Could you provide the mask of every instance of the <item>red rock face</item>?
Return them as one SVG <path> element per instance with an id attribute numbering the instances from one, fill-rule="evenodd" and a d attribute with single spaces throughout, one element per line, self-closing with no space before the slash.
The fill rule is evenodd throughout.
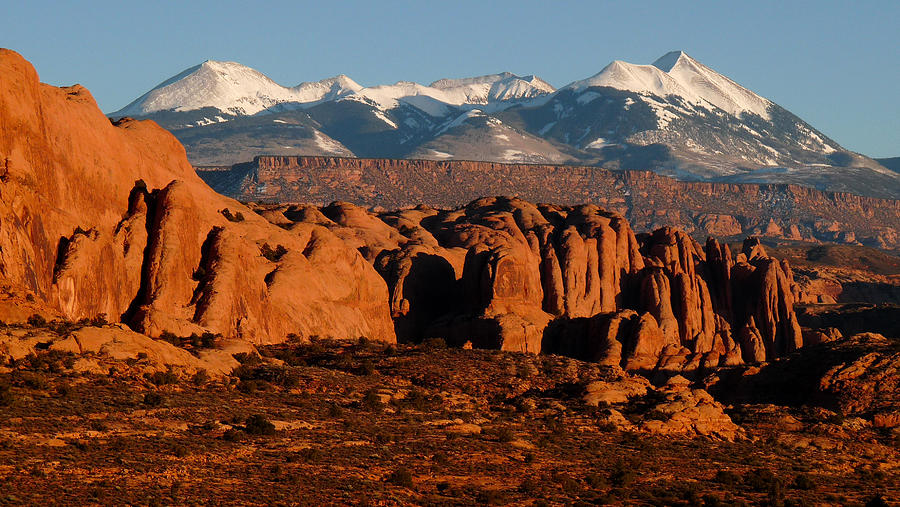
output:
<path id="1" fill-rule="evenodd" d="M 517 198 L 482 198 L 456 210 L 421 208 L 376 214 L 346 203 L 335 203 L 316 214 L 294 206 L 261 207 L 269 217 L 294 217 L 298 226 L 308 219 L 329 228 L 371 258 L 389 285 L 391 309 L 399 339 L 409 342 L 437 336 L 459 346 L 468 341 L 477 346 L 517 351 L 561 353 L 636 370 L 680 371 L 771 360 L 803 345 L 793 308 L 793 285 L 790 267 L 768 257 L 758 241 L 748 241 L 735 263 L 728 247 L 710 239 L 704 249 L 681 229 L 665 228 L 637 238 L 623 218 L 594 206 L 536 205 Z"/>
<path id="2" fill-rule="evenodd" d="M 112 320 L 120 319 L 153 336 L 165 331 L 183 334 L 207 330 L 259 343 L 283 340 L 288 333 L 395 341 L 387 304 L 388 292 L 384 281 L 361 255 L 325 228 L 309 224 L 288 231 L 273 225 L 233 200 L 218 195 L 197 177 L 177 140 L 152 122 L 125 119 L 112 125 L 83 87 L 58 88 L 41 84 L 33 67 L 13 51 L 0 50 L 0 273 L 3 283 L 22 288 L 70 320 L 104 313 Z"/>

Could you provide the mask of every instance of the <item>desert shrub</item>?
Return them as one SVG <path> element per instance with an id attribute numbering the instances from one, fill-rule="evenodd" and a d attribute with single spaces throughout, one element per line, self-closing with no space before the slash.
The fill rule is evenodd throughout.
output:
<path id="1" fill-rule="evenodd" d="M 264 243 L 261 248 L 261 254 L 268 260 L 273 262 L 277 262 L 287 253 L 287 249 L 282 245 L 278 245 L 273 249 L 268 243 Z"/>
<path id="2" fill-rule="evenodd" d="M 268 419 L 261 415 L 257 414 L 249 417 L 245 423 L 244 429 L 248 434 L 257 435 L 271 435 L 275 433 L 275 426 Z"/>
<path id="3" fill-rule="evenodd" d="M 632 468 L 621 459 L 614 464 L 609 476 L 610 483 L 618 487 L 625 487 L 631 484 L 636 477 L 636 474 Z"/>
<path id="4" fill-rule="evenodd" d="M 408 469 L 401 467 L 393 471 L 386 479 L 387 482 L 399 486 L 412 489 L 413 485 L 413 479 L 412 474 Z"/>
<path id="5" fill-rule="evenodd" d="M 74 365 L 76 358 L 73 353 L 54 350 L 40 350 L 36 353 L 30 354 L 23 359 L 20 364 L 32 370 L 46 371 L 52 373 L 59 373 L 66 369 L 71 369 Z"/>
<path id="6" fill-rule="evenodd" d="M 331 403 L 328 408 L 327 415 L 332 418 L 336 418 L 343 417 L 344 413 L 343 409 L 335 403 Z"/>
<path id="7" fill-rule="evenodd" d="M 761 468 L 749 472 L 746 476 L 745 483 L 751 489 L 758 492 L 767 492 L 776 487 L 781 480 L 770 470 Z"/>
<path id="8" fill-rule="evenodd" d="M 889 507 L 889 505 L 882 495 L 879 494 L 868 498 L 865 504 L 865 507 Z"/>
<path id="9" fill-rule="evenodd" d="M 206 369 L 200 369 L 192 376 L 192 383 L 197 386 L 201 386 L 209 381 L 210 377 Z"/>
<path id="10" fill-rule="evenodd" d="M 169 343 L 176 346 L 181 346 L 182 342 L 182 339 L 171 332 L 167 330 L 165 330 L 160 333 L 159 338 L 161 340 Z"/>
<path id="11" fill-rule="evenodd" d="M 93 327 L 101 327 L 105 326 L 109 324 L 107 316 L 105 313 L 99 313 L 93 317 L 90 321 L 90 325 Z"/>
<path id="12" fill-rule="evenodd" d="M 42 375 L 38 373 L 32 372 L 21 372 L 21 379 L 24 385 L 30 389 L 41 390 L 46 389 L 48 385 L 47 379 Z"/>
<path id="13" fill-rule="evenodd" d="M 577 493 L 581 488 L 578 482 L 570 476 L 565 474 L 559 473 L 561 474 L 557 474 L 553 477 L 553 481 L 559 485 L 562 490 L 568 494 Z"/>
<path id="14" fill-rule="evenodd" d="M 361 366 L 362 373 L 367 376 L 376 374 L 377 370 L 374 364 L 371 360 L 364 360 Z"/>
<path id="15" fill-rule="evenodd" d="M 518 490 L 522 493 L 529 497 L 535 497 L 541 495 L 543 487 L 543 485 L 541 481 L 533 477 L 526 477 L 520 484 Z"/>
<path id="16" fill-rule="evenodd" d="M 174 384 L 178 382 L 178 376 L 169 368 L 166 372 L 160 371 L 148 374 L 144 374 L 146 379 L 155 385 L 159 386 L 171 384 Z"/>
<path id="17" fill-rule="evenodd" d="M 366 408 L 370 410 L 380 410 L 383 404 L 379 395 L 376 389 L 369 389 L 364 395 L 361 401 L 361 405 Z"/>
<path id="18" fill-rule="evenodd" d="M 218 336 L 210 332 L 204 332 L 201 336 L 201 341 L 200 346 L 203 348 L 213 348 L 215 347 Z"/>
<path id="19" fill-rule="evenodd" d="M 238 391 L 245 394 L 253 394 L 258 391 L 265 390 L 265 383 L 257 380 L 251 379 L 241 380 L 237 386 Z"/>
<path id="20" fill-rule="evenodd" d="M 727 470 L 719 470 L 714 477 L 714 481 L 720 484 L 731 486 L 733 485 L 740 484 L 743 478 L 737 473 L 733 471 Z"/>
<path id="21" fill-rule="evenodd" d="M 11 391 L 11 386 L 7 382 L 3 381 L 0 384 L 0 406 L 7 407 L 11 406 L 16 402 L 16 397 Z"/>
<path id="22" fill-rule="evenodd" d="M 500 442 L 508 443 L 514 441 L 516 437 L 514 432 L 510 428 L 506 427 L 502 427 L 495 430 L 494 434 Z"/>
<path id="23" fill-rule="evenodd" d="M 317 448 L 313 447 L 305 448 L 297 452 L 297 457 L 308 463 L 320 461 L 323 456 L 321 451 Z"/>
<path id="24" fill-rule="evenodd" d="M 152 407 L 157 407 L 163 404 L 163 396 L 157 392 L 152 392 L 152 391 L 145 394 L 143 398 L 143 404 Z"/>
<path id="25" fill-rule="evenodd" d="M 814 480 L 807 474 L 798 474 L 795 478 L 792 486 L 796 489 L 805 490 L 812 490 L 816 489 L 816 485 Z"/>
<path id="26" fill-rule="evenodd" d="M 222 439 L 231 442 L 236 442 L 242 440 L 242 432 L 234 428 L 231 428 L 223 433 Z"/>
<path id="27" fill-rule="evenodd" d="M 587 485 L 591 488 L 595 490 L 603 489 L 607 488 L 609 484 L 607 480 L 602 476 L 595 473 L 591 473 L 586 475 L 584 479 Z"/>
<path id="28" fill-rule="evenodd" d="M 446 349 L 447 347 L 446 341 L 442 338 L 428 338 L 423 341 L 419 346 L 422 350 L 429 351 L 437 350 Z"/>
<path id="29" fill-rule="evenodd" d="M 234 358 L 243 365 L 248 366 L 254 366 L 260 364 L 262 361 L 261 357 L 258 354 L 241 352 L 241 353 L 232 354 Z"/>
<path id="30" fill-rule="evenodd" d="M 241 212 L 237 212 L 233 214 L 227 207 L 219 211 L 228 221 L 233 222 L 240 222 L 244 221 L 244 217 Z"/>
<path id="31" fill-rule="evenodd" d="M 506 495 L 503 491 L 496 489 L 481 489 L 476 496 L 476 501 L 483 505 L 499 505 L 507 503 Z"/>
<path id="32" fill-rule="evenodd" d="M 43 327 L 47 325 L 47 322 L 45 318 L 39 314 L 34 314 L 29 316 L 26 323 L 32 327 Z"/>
<path id="33" fill-rule="evenodd" d="M 420 389 L 412 389 L 407 393 L 405 397 L 397 402 L 397 405 L 403 408 L 424 412 L 430 411 L 441 404 L 443 400 L 439 395 L 430 396 Z"/>

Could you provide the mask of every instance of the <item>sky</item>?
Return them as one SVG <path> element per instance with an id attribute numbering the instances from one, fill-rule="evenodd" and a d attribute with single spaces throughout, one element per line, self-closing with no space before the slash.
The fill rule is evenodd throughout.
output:
<path id="1" fill-rule="evenodd" d="M 366 86 L 406 80 L 426 84 L 441 78 L 472 76 L 507 71 L 522 75 L 534 73 L 557 87 L 595 74 L 614 59 L 645 65 L 671 50 L 683 50 L 697 60 L 788 109 L 848 149 L 874 157 L 900 156 L 900 0 L 861 1 L 717 2 L 695 1 L 506 1 L 498 0 L 326 2 L 288 1 L 86 1 L 1 0 L 0 45 L 17 51 L 34 64 L 43 81 L 55 85 L 86 85 L 105 112 L 118 110 L 162 81 L 207 59 L 236 61 L 259 70 L 282 85 L 290 86 L 343 73 Z"/>

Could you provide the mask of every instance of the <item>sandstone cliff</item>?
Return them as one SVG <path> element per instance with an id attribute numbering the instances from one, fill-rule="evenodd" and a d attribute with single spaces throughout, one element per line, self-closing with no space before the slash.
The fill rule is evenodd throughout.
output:
<path id="1" fill-rule="evenodd" d="M 282 340 L 288 333 L 395 340 L 385 302 L 388 296 L 385 283 L 365 260 L 326 229 L 310 224 L 288 233 L 230 199 L 218 195 L 197 177 L 177 139 L 152 122 L 124 119 L 113 124 L 101 113 L 89 92 L 80 86 L 58 88 L 41 84 L 33 67 L 15 52 L 0 49 L 0 277 L 69 320 L 105 313 L 110 319 L 123 320 L 150 336 L 166 331 L 182 334 L 206 330 L 259 343 Z"/>
<path id="2" fill-rule="evenodd" d="M 377 206 L 389 209 L 424 204 L 441 207 L 456 207 L 486 195 L 516 195 L 526 200 L 570 205 L 592 203 L 624 215 L 637 231 L 650 231 L 665 226 L 676 226 L 701 239 L 710 234 L 721 238 L 754 235 L 795 240 L 861 244 L 889 250 L 900 250 L 900 201 L 862 197 L 847 193 L 825 192 L 798 185 L 683 182 L 647 171 L 610 171 L 597 167 L 489 163 L 485 162 L 378 159 L 353 159 L 334 157 L 264 156 L 229 169 L 209 168 L 197 172 L 217 191 L 243 201 L 328 203 L 339 200 L 370 207 Z"/>

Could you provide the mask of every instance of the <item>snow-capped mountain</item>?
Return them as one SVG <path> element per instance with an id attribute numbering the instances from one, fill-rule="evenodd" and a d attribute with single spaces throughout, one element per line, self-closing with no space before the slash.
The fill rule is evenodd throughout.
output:
<path id="1" fill-rule="evenodd" d="M 527 99 L 551 93 L 556 90 L 551 85 L 537 76 L 531 75 L 521 77 L 507 72 L 470 78 L 454 79 L 442 79 L 431 83 L 430 87 L 448 91 L 465 93 L 465 103 L 472 104 L 485 104 L 512 100 Z"/>
<path id="2" fill-rule="evenodd" d="M 214 108 L 228 115 L 244 116 L 254 114 L 280 103 L 300 102 L 307 103 L 338 98 L 363 88 L 346 76 L 342 75 L 316 82 L 309 82 L 290 88 L 279 85 L 258 71 L 234 62 L 219 62 L 210 60 L 188 69 L 160 84 L 115 114 L 123 116 L 144 116 L 163 111 L 185 112 L 205 108 Z"/>
<path id="3" fill-rule="evenodd" d="M 353 155 L 367 157 L 454 159 L 599 165 L 612 169 L 647 169 L 688 180 L 788 182 L 877 196 L 900 197 L 900 175 L 867 158 L 850 152 L 785 109 L 711 69 L 681 51 L 673 51 L 646 66 L 615 60 L 593 76 L 556 88 L 538 77 L 503 73 L 459 79 L 441 79 L 428 85 L 406 81 L 364 88 L 345 75 L 285 88 L 259 72 L 236 63 L 209 61 L 173 76 L 110 117 L 130 116 L 153 119 L 173 132 L 184 144 L 194 164 L 229 164 L 245 161 L 259 154 Z"/>

